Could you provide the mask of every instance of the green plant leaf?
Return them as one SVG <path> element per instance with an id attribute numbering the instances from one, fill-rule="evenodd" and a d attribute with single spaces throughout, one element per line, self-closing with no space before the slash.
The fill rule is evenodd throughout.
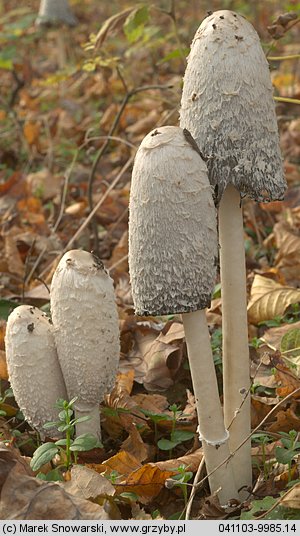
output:
<path id="1" fill-rule="evenodd" d="M 242 512 L 240 519 L 243 520 L 255 519 L 257 517 L 263 512 L 268 510 L 276 503 L 277 499 L 270 496 L 266 496 L 261 500 L 256 500 L 252 502 L 252 508 L 247 512 Z M 271 512 L 270 513 L 265 519 L 280 519 L 277 517 L 273 517 L 270 515 L 275 513 L 273 512 L 276 512 L 275 516 L 278 516 L 278 512 L 276 510 L 278 509 L 276 509 Z"/>
<path id="2" fill-rule="evenodd" d="M 96 436 L 92 434 L 87 433 L 81 435 L 76 438 L 70 448 L 71 451 L 88 451 L 93 449 L 94 448 L 100 448 L 103 446 L 102 445 L 99 441 Z"/>
<path id="3" fill-rule="evenodd" d="M 57 446 L 66 446 L 67 442 L 67 439 L 61 439 L 55 442 L 56 447 Z"/>
<path id="4" fill-rule="evenodd" d="M 138 495 L 132 492 L 124 492 L 119 495 L 124 498 L 134 502 L 138 501 Z"/>
<path id="5" fill-rule="evenodd" d="M 125 34 L 129 42 L 130 43 L 134 43 L 142 36 L 145 23 L 147 22 L 149 17 L 148 8 L 146 5 L 142 5 L 130 13 L 130 14 L 126 19 L 123 28 Z"/>
<path id="6" fill-rule="evenodd" d="M 33 471 L 36 471 L 45 464 L 52 460 L 54 456 L 58 453 L 58 449 L 55 445 L 54 443 L 48 442 L 42 445 L 35 451 L 31 461 L 30 463 L 30 467 L 31 467 Z"/>
<path id="7" fill-rule="evenodd" d="M 194 438 L 195 434 L 194 433 L 189 431 L 175 430 L 172 435 L 172 441 L 176 442 L 177 444 L 191 439 Z"/>
<path id="8" fill-rule="evenodd" d="M 18 306 L 18 303 L 15 302 L 10 300 L 1 299 L 0 302 L 0 318 L 7 320 L 9 315 L 12 311 L 12 310 Z"/>
<path id="9" fill-rule="evenodd" d="M 59 481 L 63 482 L 64 480 L 60 471 L 58 468 L 56 468 L 46 473 L 48 474 L 40 473 L 39 473 L 35 476 L 41 480 L 46 481 Z"/>
<path id="10" fill-rule="evenodd" d="M 57 428 L 59 432 L 64 432 L 68 430 L 71 430 L 71 433 L 74 429 L 74 426 L 70 424 L 63 424 L 59 426 L 57 427 L 59 428 Z"/>
<path id="11" fill-rule="evenodd" d="M 299 359 L 300 355 L 300 328 L 291 328 L 282 338 L 280 344 L 280 351 L 285 354 L 285 357 L 289 359 Z M 296 364 L 300 364 L 297 361 Z"/>
<path id="12" fill-rule="evenodd" d="M 157 444 L 160 449 L 163 450 L 170 450 L 176 447 L 178 443 L 167 439 L 162 438 L 162 439 L 159 440 Z"/>
<path id="13" fill-rule="evenodd" d="M 288 450 L 277 446 L 275 449 L 275 455 L 276 459 L 279 463 L 286 464 L 290 464 L 290 463 L 295 456 L 296 454 L 297 453 L 293 450 Z"/>
<path id="14" fill-rule="evenodd" d="M 72 424 L 74 424 L 90 420 L 91 418 L 91 417 L 87 415 L 88 416 L 83 416 L 72 420 Z"/>
<path id="15" fill-rule="evenodd" d="M 48 422 L 43 425 L 43 428 L 46 429 L 52 428 L 56 428 L 61 425 L 61 422 L 53 421 L 52 422 Z"/>

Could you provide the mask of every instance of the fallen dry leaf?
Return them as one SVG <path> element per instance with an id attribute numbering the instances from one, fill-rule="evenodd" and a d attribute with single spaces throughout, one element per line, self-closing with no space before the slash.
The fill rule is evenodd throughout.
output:
<path id="1" fill-rule="evenodd" d="M 281 326 L 274 328 L 269 328 L 260 338 L 273 350 L 279 351 L 282 338 L 286 333 L 292 329 L 300 329 L 300 321 L 292 324 L 285 324 Z"/>
<path id="2" fill-rule="evenodd" d="M 278 398 L 260 397 L 252 395 L 251 400 L 251 427 L 255 429 L 268 414 L 272 408 L 274 406 L 278 403 L 279 399 Z"/>
<path id="3" fill-rule="evenodd" d="M 180 366 L 182 360 L 183 346 L 183 329 L 181 324 L 176 322 L 169 322 L 164 328 L 162 332 L 159 325 L 146 321 L 144 322 L 139 322 L 135 324 L 134 341 L 133 349 L 128 353 L 128 357 L 122 360 L 120 364 L 120 370 L 125 371 L 134 367 L 135 373 L 135 380 L 139 383 L 143 383 L 145 388 L 150 391 L 162 391 L 167 389 L 173 385 L 174 381 L 174 377 Z"/>
<path id="4" fill-rule="evenodd" d="M 16 477 L 10 474 L 7 478 L 2 488 L 0 508 L 0 519 L 38 520 L 63 519 L 73 520 L 88 519 L 110 519 L 104 508 L 89 501 L 70 495 L 58 484 L 43 482 L 35 478 L 23 475 Z"/>
<path id="5" fill-rule="evenodd" d="M 8 373 L 6 359 L 6 354 L 4 350 L 0 350 L 0 379 L 3 380 L 8 380 Z"/>
<path id="6" fill-rule="evenodd" d="M 288 508 L 296 509 L 300 509 L 300 483 L 297 483 L 288 491 L 280 501 L 280 505 L 281 505 Z"/>
<path id="7" fill-rule="evenodd" d="M 86 499 L 95 499 L 100 496 L 104 497 L 109 496 L 113 496 L 115 493 L 115 489 L 108 479 L 88 467 L 78 465 L 74 465 L 71 470 L 71 480 L 63 484 L 64 489 L 70 494 L 74 496 Z"/>
<path id="8" fill-rule="evenodd" d="M 141 467 L 140 463 L 134 456 L 127 452 L 123 450 L 121 450 L 114 456 L 110 458 L 101 464 L 88 464 L 89 467 L 100 473 L 104 473 L 105 472 L 107 476 L 113 471 L 115 471 L 122 477 L 129 475 L 137 469 Z"/>
<path id="9" fill-rule="evenodd" d="M 195 451 L 184 456 L 173 459 L 157 462 L 153 464 L 161 469 L 161 470 L 174 471 L 181 465 L 185 465 L 186 468 L 193 473 L 196 472 L 203 457 L 203 452 L 200 448 Z"/>
<path id="10" fill-rule="evenodd" d="M 58 484 L 50 483 L 46 483 L 33 477 L 33 473 L 30 468 L 27 461 L 22 458 L 17 451 L 1 445 L 0 450 L 0 488 L 1 492 L 0 513 L 0 519 L 19 519 L 23 520 L 56 519 L 110 519 L 104 508 L 100 506 L 80 498 L 74 497 L 68 493 Z"/>
<path id="11" fill-rule="evenodd" d="M 300 387 L 300 380 L 285 363 L 284 361 L 280 356 L 280 354 L 275 354 L 272 358 L 272 363 L 276 370 L 275 379 L 277 382 L 278 386 L 276 390 L 277 395 L 283 398 L 294 391 Z M 300 393 L 297 393 L 293 396 L 296 398 L 300 398 Z"/>
<path id="12" fill-rule="evenodd" d="M 275 260 L 275 264 L 285 278 L 288 283 L 291 282 L 294 286 L 299 282 L 300 274 L 300 242 L 299 229 L 292 227 L 285 221 L 281 221 L 274 225 L 274 230 L 273 230 L 276 246 L 278 250 Z"/>
<path id="13" fill-rule="evenodd" d="M 278 411 L 276 415 L 276 421 L 266 426 L 266 430 L 272 432 L 288 432 L 292 430 L 300 431 L 300 418 L 296 415 L 295 410 L 297 408 L 291 406 L 291 407 L 284 410 Z"/>
<path id="14" fill-rule="evenodd" d="M 117 493 L 129 492 L 134 493 L 138 496 L 138 500 L 143 504 L 147 504 L 156 497 L 164 487 L 166 479 L 171 477 L 176 472 L 172 471 L 167 471 L 161 470 L 153 464 L 147 464 L 128 475 L 128 477 L 116 485 L 116 489 Z"/>
<path id="15" fill-rule="evenodd" d="M 46 168 L 40 170 L 40 171 L 28 174 L 26 178 L 26 182 L 29 195 L 38 197 L 43 200 L 47 200 L 52 199 L 59 194 L 61 189 L 60 185 L 61 181 L 60 177 L 54 175 Z"/>
<path id="16" fill-rule="evenodd" d="M 122 449 L 126 451 L 132 455 L 140 462 L 147 460 L 151 457 L 151 454 L 155 448 L 145 444 L 135 424 L 131 422 L 131 425 L 127 429 L 129 435 L 125 441 L 121 444 Z"/>
<path id="17" fill-rule="evenodd" d="M 17 247 L 16 238 L 19 232 L 19 228 L 12 228 L 4 235 L 5 245 L 5 258 L 7 262 L 9 271 L 13 274 L 15 274 L 23 278 L 24 276 L 24 265 Z"/>
<path id="18" fill-rule="evenodd" d="M 33 120 L 29 120 L 25 122 L 23 129 L 24 135 L 26 139 L 26 140 L 30 146 L 34 145 L 38 146 L 41 127 L 41 125 L 37 122 L 31 121 Z"/>
<path id="19" fill-rule="evenodd" d="M 250 300 L 248 306 L 248 318 L 251 323 L 257 324 L 266 320 L 270 320 L 277 316 L 283 315 L 287 308 L 292 304 L 300 302 L 300 290 L 290 287 L 283 286 L 270 279 L 263 277 L 259 275 L 255 275 L 251 290 Z"/>

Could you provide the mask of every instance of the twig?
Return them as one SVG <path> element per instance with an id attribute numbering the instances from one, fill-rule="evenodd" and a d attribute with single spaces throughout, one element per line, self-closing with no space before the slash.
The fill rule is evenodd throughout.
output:
<path id="1" fill-rule="evenodd" d="M 293 391 L 293 392 L 289 394 L 275 405 L 270 412 L 266 415 L 255 429 L 251 431 L 251 432 L 236 448 L 225 460 L 216 467 L 208 474 L 197 484 L 196 489 L 200 488 L 207 479 L 214 473 L 223 465 L 230 461 L 234 454 L 251 438 L 253 434 L 257 432 L 260 428 L 267 420 L 271 415 L 275 413 L 279 406 L 288 400 L 293 396 L 299 392 L 300 392 L 300 386 Z"/>
<path id="2" fill-rule="evenodd" d="M 200 462 L 195 476 L 191 493 L 188 502 L 186 506 L 186 511 L 185 518 L 186 520 L 190 519 L 190 515 L 194 498 L 196 494 L 196 493 L 199 489 L 199 487 L 197 487 L 197 484 L 205 465 L 205 460 L 204 456 L 203 456 Z"/>
<path id="3" fill-rule="evenodd" d="M 120 259 L 114 263 L 110 268 L 109 266 L 109 272 L 113 271 L 113 270 L 128 258 L 128 254 L 125 255 Z"/>
<path id="4" fill-rule="evenodd" d="M 32 267 L 31 271 L 29 273 L 26 277 L 24 284 L 24 288 L 29 283 L 33 275 L 45 253 L 47 249 L 47 248 L 45 245 L 39 254 L 35 262 Z"/>
<path id="5" fill-rule="evenodd" d="M 261 361 L 260 361 L 256 369 L 252 379 L 250 383 L 250 387 L 249 387 L 244 395 L 244 396 L 239 407 L 237 408 L 231 421 L 227 427 L 228 430 L 230 430 L 230 428 L 235 419 L 240 412 L 248 396 L 250 395 L 251 389 L 253 387 L 254 381 L 255 378 L 262 363 Z"/>
<path id="6" fill-rule="evenodd" d="M 299 483 L 296 483 L 293 487 L 286 491 L 283 496 L 280 497 L 268 510 L 259 516 L 254 518 L 255 520 L 259 520 L 265 518 L 265 516 L 272 512 L 277 506 L 279 506 L 282 501 L 291 491 L 294 487 L 299 486 Z"/>
<path id="7" fill-rule="evenodd" d="M 96 171 L 101 158 L 105 152 L 109 144 L 109 139 L 113 134 L 118 125 L 123 112 L 125 109 L 130 99 L 135 95 L 141 92 L 151 90 L 158 89 L 163 90 L 172 88 L 172 85 L 145 85 L 131 90 L 127 92 L 122 102 L 119 110 L 108 133 L 107 139 L 98 152 L 93 163 L 88 183 L 88 200 L 89 206 L 91 213 L 93 210 L 93 196 L 92 198 L 93 184 L 94 180 Z M 98 250 L 98 236 L 97 231 L 94 227 L 94 248 L 96 254 Z"/>
<path id="8" fill-rule="evenodd" d="M 110 229 L 109 228 L 108 234 L 112 234 L 116 227 L 118 227 L 119 223 L 123 220 L 124 217 L 127 213 L 129 209 L 129 208 L 127 205 L 119 217 L 113 224 Z"/>
<path id="9" fill-rule="evenodd" d="M 110 136 L 106 135 L 108 136 L 98 136 L 92 137 L 90 138 L 86 137 L 86 143 L 89 143 L 93 141 L 106 140 L 116 141 L 124 144 L 131 148 L 136 149 L 137 147 L 136 145 L 120 137 L 114 136 Z"/>
<path id="10" fill-rule="evenodd" d="M 99 208 L 103 203 L 111 191 L 116 185 L 119 181 L 123 175 L 131 165 L 135 157 L 133 156 L 129 158 L 129 159 L 118 174 L 109 187 L 97 203 L 86 219 L 73 236 L 68 243 L 64 249 L 64 252 L 68 250 L 72 246 L 74 242 L 80 235 L 90 222 L 93 217 Z"/>

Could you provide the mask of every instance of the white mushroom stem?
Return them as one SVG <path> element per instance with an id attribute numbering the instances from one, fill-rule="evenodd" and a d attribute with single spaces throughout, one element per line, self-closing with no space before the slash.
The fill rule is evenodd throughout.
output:
<path id="1" fill-rule="evenodd" d="M 76 424 L 76 435 L 77 437 L 83 434 L 91 433 L 91 430 L 100 440 L 101 438 L 100 419 L 99 414 L 100 416 L 100 411 L 99 404 L 97 404 L 93 407 L 78 403 L 75 402 L 74 406 L 76 414 L 76 419 L 87 416 L 90 418 L 87 420 L 85 420 Z"/>
<path id="2" fill-rule="evenodd" d="M 230 448 L 233 455 L 233 465 L 236 483 L 239 489 L 252 481 L 251 452 L 251 441 L 247 441 L 236 453 L 235 450 L 244 438 L 248 437 L 251 431 L 250 412 L 250 381 L 248 335 L 247 312 L 246 277 L 244 245 L 244 236 L 242 210 L 240 203 L 240 195 L 234 186 L 229 184 L 226 189 L 220 204 L 219 213 L 220 262 L 221 268 L 222 302 L 223 363 L 224 409 L 225 426 L 230 430 Z M 241 492 L 241 498 L 245 498 L 247 493 L 245 489 Z"/>
<path id="3" fill-rule="evenodd" d="M 206 318 L 205 310 L 201 310 L 191 313 L 182 314 L 191 373 L 198 415 L 200 438 L 202 442 L 207 472 L 209 474 L 220 464 L 230 457 L 228 438 L 229 434 L 224 425 L 222 409 L 220 402 L 213 358 Z M 221 505 L 227 504 L 229 500 L 237 496 L 236 485 L 233 477 L 232 464 L 230 459 L 209 476 L 210 489 L 212 493 L 217 492 Z"/>

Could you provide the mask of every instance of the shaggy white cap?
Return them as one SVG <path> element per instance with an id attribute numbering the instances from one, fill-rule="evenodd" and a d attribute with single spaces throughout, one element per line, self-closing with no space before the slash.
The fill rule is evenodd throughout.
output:
<path id="1" fill-rule="evenodd" d="M 218 251 L 216 221 L 216 214 L 212 196 L 212 190 L 207 177 L 207 168 L 190 136 L 179 127 L 167 126 L 155 129 L 144 138 L 137 152 L 133 168 L 130 198 L 129 239 L 129 266 L 133 297 L 136 313 L 140 315 L 162 315 L 187 312 L 203 309 L 210 304 L 211 295 L 215 280 Z"/>
<path id="2" fill-rule="evenodd" d="M 58 354 L 66 385 L 69 399 L 77 396 L 78 400 L 74 404 L 74 408 L 84 412 L 87 407 L 98 404 L 103 400 L 105 393 L 110 391 L 114 384 L 119 360 L 120 347 L 119 338 L 118 317 L 112 280 L 100 260 L 89 252 L 78 250 L 71 250 L 63 256 L 54 274 L 51 286 L 51 311 Z"/>
<path id="3" fill-rule="evenodd" d="M 55 406 L 56 401 L 61 398 L 66 399 L 66 390 L 56 351 L 53 333 L 53 327 L 49 318 L 37 308 L 25 304 L 14 309 L 8 318 L 5 341 L 6 353 L 9 377 L 15 398 L 27 421 L 42 434 L 56 437 L 60 434 L 54 429 L 47 429 L 46 433 L 42 426 L 47 422 L 57 421 L 59 410 Z"/>
<path id="4" fill-rule="evenodd" d="M 219 200 L 228 183 L 232 182 L 242 194 L 246 194 L 258 201 L 268 201 L 283 198 L 286 187 L 283 171 L 273 93 L 268 64 L 260 44 L 259 36 L 249 22 L 243 17 L 230 11 L 225 10 L 215 12 L 204 20 L 197 31 L 192 44 L 184 79 L 180 116 L 180 125 L 190 130 L 204 155 L 208 158 L 207 163 L 211 185 L 217 186 L 217 195 Z"/>
<path id="5" fill-rule="evenodd" d="M 36 21 L 36 25 L 52 25 L 65 24 L 68 26 L 75 26 L 77 23 L 77 19 L 73 14 L 70 8 L 67 0 L 41 0 L 41 2 L 38 17 Z"/>

